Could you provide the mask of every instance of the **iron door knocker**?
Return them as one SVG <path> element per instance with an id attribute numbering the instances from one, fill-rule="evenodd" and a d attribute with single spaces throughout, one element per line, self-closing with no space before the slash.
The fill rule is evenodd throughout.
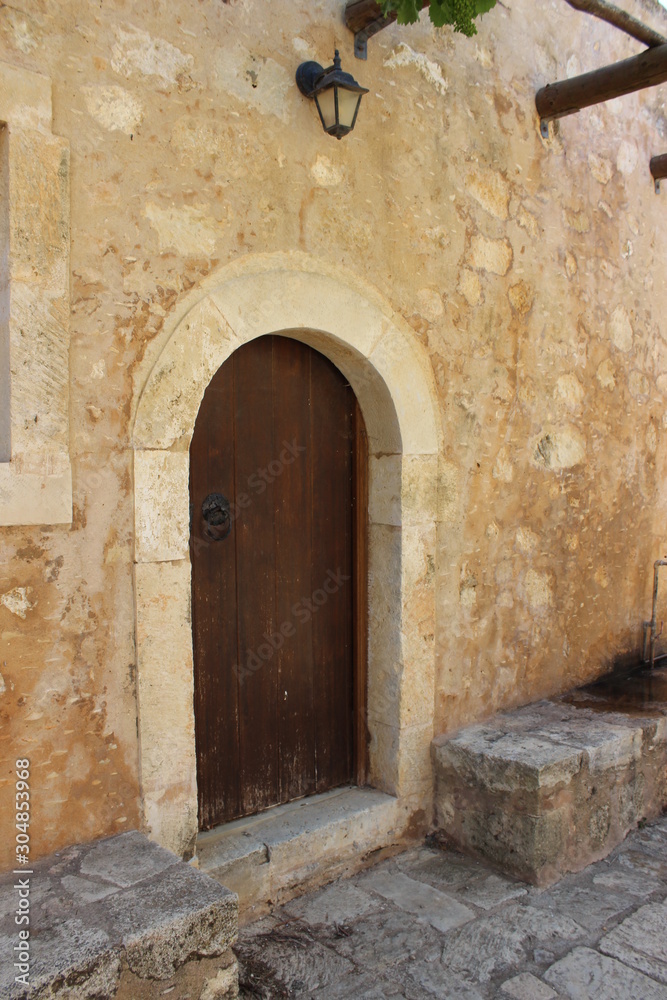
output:
<path id="1" fill-rule="evenodd" d="M 220 493 L 210 493 L 202 503 L 202 513 L 205 523 L 204 533 L 210 540 L 217 541 L 225 539 L 231 531 L 231 510 L 229 501 Z"/>

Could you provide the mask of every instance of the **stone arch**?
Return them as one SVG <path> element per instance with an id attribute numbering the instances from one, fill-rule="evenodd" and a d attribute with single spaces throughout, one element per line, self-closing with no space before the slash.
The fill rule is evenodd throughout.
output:
<path id="1" fill-rule="evenodd" d="M 369 436 L 369 614 L 368 715 L 371 784 L 396 796 L 406 818 L 427 807 L 431 796 L 430 744 L 433 734 L 436 507 L 439 421 L 430 360 L 410 329 L 379 294 L 342 269 L 318 266 L 303 254 L 249 258 L 212 276 L 190 297 L 165 333 L 160 352 L 138 398 L 133 433 L 135 505 L 135 576 L 139 739 L 144 823 L 154 839 L 180 854 L 191 852 L 197 833 L 196 765 L 193 708 L 193 669 L 190 597 L 188 451 L 199 407 L 210 378 L 237 347 L 269 332 L 294 337 L 324 353 L 348 377 L 362 408 Z"/>

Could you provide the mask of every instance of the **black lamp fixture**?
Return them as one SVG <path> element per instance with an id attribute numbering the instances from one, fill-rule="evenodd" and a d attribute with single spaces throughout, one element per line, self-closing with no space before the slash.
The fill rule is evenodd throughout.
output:
<path id="1" fill-rule="evenodd" d="M 368 89 L 361 87 L 350 74 L 342 71 L 339 51 L 335 50 L 334 64 L 325 70 L 318 62 L 309 61 L 303 63 L 297 68 L 296 81 L 300 91 L 304 96 L 315 99 L 322 124 L 326 133 L 340 139 L 354 128 L 362 96 L 368 93 Z"/>

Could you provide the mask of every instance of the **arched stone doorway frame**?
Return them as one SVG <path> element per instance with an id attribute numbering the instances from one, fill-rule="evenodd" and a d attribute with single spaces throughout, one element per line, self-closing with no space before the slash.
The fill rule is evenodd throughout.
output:
<path id="1" fill-rule="evenodd" d="M 189 512 L 189 446 L 202 397 L 214 373 L 238 346 L 270 333 L 295 337 L 325 354 L 349 378 L 365 418 L 369 440 L 369 602 L 368 711 L 370 784 L 396 796 L 405 821 L 430 806 L 432 791 L 430 745 L 433 735 L 434 693 L 435 574 L 438 463 L 440 427 L 432 369 L 427 355 L 412 331 L 378 292 L 341 268 L 327 267 L 299 253 L 246 258 L 208 277 L 182 305 L 161 339 L 159 354 L 138 395 L 134 424 L 135 570 L 138 722 L 142 800 L 145 828 L 155 840 L 179 854 L 191 853 L 198 832 L 193 704 L 193 665 L 190 605 Z"/>

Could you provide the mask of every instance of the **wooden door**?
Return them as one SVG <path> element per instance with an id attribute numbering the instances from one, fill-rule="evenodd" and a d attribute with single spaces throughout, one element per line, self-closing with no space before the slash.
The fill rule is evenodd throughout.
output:
<path id="1" fill-rule="evenodd" d="M 297 798 L 363 779 L 365 763 L 365 612 L 366 437 L 355 396 L 342 374 L 324 356 L 296 340 L 272 335 L 254 340 L 236 351 L 214 376 L 203 398 L 192 441 L 190 465 L 192 605 L 195 664 L 195 717 L 200 829 L 204 829 Z"/>

